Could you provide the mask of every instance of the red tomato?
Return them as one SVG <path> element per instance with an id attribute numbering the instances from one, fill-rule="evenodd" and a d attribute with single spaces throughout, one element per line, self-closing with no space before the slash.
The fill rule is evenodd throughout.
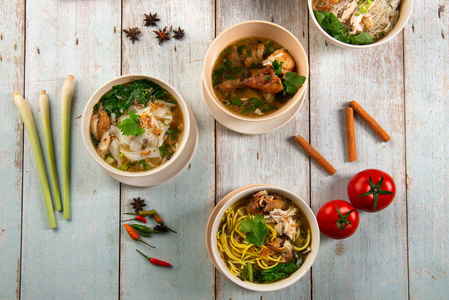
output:
<path id="1" fill-rule="evenodd" d="M 317 215 L 317 219 L 321 232 L 327 236 L 334 239 L 342 239 L 347 238 L 354 234 L 358 227 L 359 223 L 359 216 L 358 212 L 354 206 L 347 202 L 343 200 L 333 200 L 328 202 L 322 206 Z"/>
<path id="2" fill-rule="evenodd" d="M 355 175 L 349 183 L 347 189 L 349 200 L 356 208 L 369 212 L 376 212 L 384 209 L 392 203 L 396 193 L 396 187 L 393 178 L 388 174 L 380 170 L 374 169 L 367 169 Z"/>

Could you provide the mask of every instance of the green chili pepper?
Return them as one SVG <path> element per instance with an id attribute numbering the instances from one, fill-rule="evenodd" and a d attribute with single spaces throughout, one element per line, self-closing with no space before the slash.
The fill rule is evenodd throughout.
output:
<path id="1" fill-rule="evenodd" d="M 134 215 L 138 215 L 144 217 L 148 216 L 152 216 L 157 213 L 157 211 L 153 209 L 154 210 L 146 211 L 141 211 L 138 213 L 126 213 L 124 214 Z"/>
<path id="2" fill-rule="evenodd" d="M 148 227 L 144 225 L 136 224 L 131 224 L 132 227 L 136 230 L 142 235 L 148 237 L 152 234 L 150 233 L 162 233 L 161 231 L 153 230 Z"/>

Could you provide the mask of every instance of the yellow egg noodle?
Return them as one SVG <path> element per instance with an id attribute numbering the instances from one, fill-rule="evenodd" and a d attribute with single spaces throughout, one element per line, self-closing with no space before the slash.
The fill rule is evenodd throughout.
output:
<path id="1" fill-rule="evenodd" d="M 243 270 L 248 263 L 256 264 L 262 269 L 270 269 L 276 266 L 280 263 L 284 263 L 289 262 L 279 253 L 275 252 L 265 245 L 259 247 L 243 241 L 247 235 L 239 230 L 239 222 L 249 216 L 254 218 L 254 213 L 248 211 L 247 206 L 237 207 L 242 204 L 236 204 L 227 209 L 221 220 L 220 230 L 217 233 L 217 246 L 220 254 L 231 272 L 236 276 L 240 276 Z M 296 247 L 292 242 L 292 247 L 295 252 L 303 251 L 309 246 L 311 238 L 310 230 L 307 228 L 307 236 L 301 247 Z M 269 231 L 268 240 L 271 242 L 276 238 L 277 232 L 270 224 L 265 225 Z M 296 231 L 295 241 L 301 241 L 300 233 L 301 229 Z"/>

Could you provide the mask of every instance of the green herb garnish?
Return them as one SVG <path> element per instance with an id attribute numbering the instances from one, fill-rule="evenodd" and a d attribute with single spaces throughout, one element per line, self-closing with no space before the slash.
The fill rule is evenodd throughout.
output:
<path id="1" fill-rule="evenodd" d="M 304 83 L 306 79 L 306 77 L 300 75 L 296 75 L 298 74 L 294 72 L 288 72 L 285 77 L 286 78 L 282 80 L 283 86 L 283 93 L 284 97 L 287 94 L 293 95 L 297 92 L 299 87 L 301 87 Z"/>
<path id="2" fill-rule="evenodd" d="M 373 43 L 372 37 L 368 33 L 363 32 L 357 35 L 350 35 L 348 31 L 346 30 L 338 19 L 333 13 L 329 12 L 321 12 L 314 9 L 314 14 L 318 22 L 323 29 L 330 35 L 336 39 L 340 41 L 348 44 L 361 45 Z"/>
<path id="3" fill-rule="evenodd" d="M 175 141 L 176 141 L 178 137 L 177 138 L 177 134 L 179 134 L 179 130 L 175 129 L 169 129 L 168 131 L 167 129 L 167 134 L 170 135 L 172 140 Z"/>
<path id="4" fill-rule="evenodd" d="M 282 68 L 283 62 L 278 63 L 277 60 L 275 60 L 272 62 L 272 66 L 273 70 L 277 76 L 282 76 Z"/>
<path id="5" fill-rule="evenodd" d="M 137 136 L 142 134 L 146 131 L 144 129 L 140 127 L 140 121 L 139 123 L 140 116 L 135 114 L 134 111 L 130 111 L 129 114 L 129 118 L 127 118 L 120 122 L 121 123 L 117 126 L 125 136 Z"/>
<path id="6" fill-rule="evenodd" d="M 245 238 L 245 242 L 251 243 L 257 246 L 261 246 L 265 244 L 265 240 L 268 235 L 268 228 L 266 227 L 265 220 L 263 216 L 256 213 L 253 218 L 247 217 L 243 220 L 239 222 L 240 226 L 240 231 L 243 232 L 248 233 Z"/>
<path id="7" fill-rule="evenodd" d="M 169 152 L 169 145 L 167 144 L 165 144 L 160 147 L 159 148 L 160 155 L 165 158 L 166 157 L 168 156 Z"/>

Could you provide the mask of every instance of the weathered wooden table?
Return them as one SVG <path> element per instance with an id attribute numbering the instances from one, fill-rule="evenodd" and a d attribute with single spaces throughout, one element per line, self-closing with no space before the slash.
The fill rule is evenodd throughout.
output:
<path id="1" fill-rule="evenodd" d="M 348 51 L 329 45 L 311 22 L 305 0 L 254 1 L 224 0 L 194 1 L 88 0 L 42 1 L 2 0 L 0 7 L 0 112 L 0 299 L 146 299 L 407 299 L 446 299 L 449 291 L 449 205 L 447 200 L 449 175 L 448 151 L 449 147 L 449 37 L 449 9 L 447 0 L 416 0 L 413 15 L 401 34 L 385 45 L 361 51 Z M 323 236 L 319 255 L 311 271 L 293 286 L 274 293 L 257 293 L 244 290 L 228 281 L 214 269 L 207 255 L 204 236 L 207 219 L 216 202 L 233 189 L 251 183 L 267 183 L 286 187 L 308 201 L 315 212 L 330 199 L 347 199 L 346 186 L 351 176 L 366 168 L 379 168 L 393 175 L 397 185 L 397 195 L 392 206 L 378 214 L 362 213 L 359 231 L 348 240 L 334 241 Z M 199 124 L 200 137 L 197 151 L 189 167 L 173 180 L 153 188 L 134 188 L 120 184 L 105 174 L 87 153 L 81 141 L 79 116 L 91 94 L 103 83 L 122 74 L 147 73 L 169 82 L 181 93 L 192 108 Z M 298 37 L 308 53 L 310 64 L 310 84 L 305 103 L 294 119 L 281 129 L 265 135 L 245 136 L 231 132 L 214 121 L 204 104 L 200 91 L 202 61 L 207 47 L 218 33 L 235 23 L 254 19 L 270 20 L 285 27 Z M 10 95 L 14 89 L 22 93 L 31 105 L 42 141 L 43 137 L 38 100 L 39 91 L 44 88 L 49 95 L 58 169 L 61 176 L 60 94 L 65 76 L 73 73 L 76 79 L 72 115 L 72 219 L 65 222 L 57 212 L 58 230 L 49 230 L 39 181 L 30 145 Z M 145 198 L 151 207 L 157 208 L 179 234 L 152 238 L 153 250 L 131 240 L 120 225 L 122 213 L 130 210 L 129 199 L 138 196 Z M 357 117 L 355 125 L 359 160 L 353 163 L 346 162 L 344 108 L 350 100 L 356 100 L 373 115 L 393 138 L 385 144 Z M 143 13 L 157 12 L 161 19 L 159 26 L 181 26 L 186 32 L 184 39 L 158 45 L 151 28 L 143 26 Z M 292 141 L 297 133 L 310 141 L 339 171 L 330 177 Z M 173 263 L 174 269 L 161 269 L 149 264 L 135 252 L 136 247 Z M 140 40 L 133 44 L 121 33 L 121 28 L 141 27 Z"/>

